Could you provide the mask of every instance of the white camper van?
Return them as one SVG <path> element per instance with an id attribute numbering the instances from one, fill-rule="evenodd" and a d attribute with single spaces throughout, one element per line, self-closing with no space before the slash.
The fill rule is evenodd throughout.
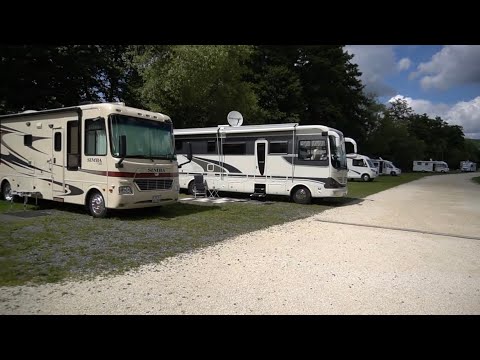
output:
<path id="1" fill-rule="evenodd" d="M 426 161 L 419 161 L 415 160 L 414 162 L 413 160 L 413 171 L 416 172 L 439 172 L 444 173 L 449 172 L 449 168 L 447 163 L 444 161 L 432 161 L 434 160 Z"/>
<path id="2" fill-rule="evenodd" d="M 203 175 L 208 187 L 221 191 L 249 193 L 253 196 L 264 197 L 269 194 L 290 196 L 295 202 L 303 204 L 310 203 L 312 198 L 331 197 L 341 197 L 347 195 L 347 163 L 343 133 L 335 129 L 319 125 L 302 126 L 295 123 L 282 124 L 238 126 L 221 125 L 217 127 L 181 129 L 175 129 L 175 143 L 179 161 L 183 160 L 189 142 L 192 148 L 193 160 L 189 164 L 182 167 L 179 173 L 180 187 L 193 193 L 194 175 Z"/>
<path id="3" fill-rule="evenodd" d="M 460 170 L 463 172 L 473 172 L 477 171 L 477 164 L 473 162 L 466 160 L 468 161 L 461 161 L 460 164 Z"/>
<path id="4" fill-rule="evenodd" d="M 374 165 L 377 169 L 379 175 L 386 175 L 397 176 L 401 174 L 401 169 L 397 168 L 391 161 L 386 160 L 379 158 L 381 159 L 372 159 L 372 161 Z"/>
<path id="5" fill-rule="evenodd" d="M 178 169 L 174 149 L 172 121 L 167 115 L 129 107 L 122 103 L 99 103 L 42 111 L 31 111 L 10 115 L 0 116 L 1 146 L 0 161 L 0 188 L 4 199 L 11 200 L 13 196 L 26 196 L 68 203 L 86 205 L 93 217 L 104 217 L 108 209 L 125 209 L 158 206 L 178 201 Z"/>
<path id="6" fill-rule="evenodd" d="M 378 176 L 377 170 L 374 165 L 370 158 L 364 155 L 356 154 L 347 154 L 348 179 L 360 179 L 366 182 L 371 181 Z"/>

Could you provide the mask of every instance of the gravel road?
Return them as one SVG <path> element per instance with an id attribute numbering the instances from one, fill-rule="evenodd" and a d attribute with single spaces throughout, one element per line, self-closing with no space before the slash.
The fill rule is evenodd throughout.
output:
<path id="1" fill-rule="evenodd" d="M 91 281 L 36 286 L 0 287 L 0 314 L 480 314 L 480 186 L 469 180 L 478 174 L 467 173 L 426 177 L 368 197 L 357 204 L 338 207 L 308 218 L 240 236 L 194 253 L 177 256 L 120 276 L 97 278 Z"/>

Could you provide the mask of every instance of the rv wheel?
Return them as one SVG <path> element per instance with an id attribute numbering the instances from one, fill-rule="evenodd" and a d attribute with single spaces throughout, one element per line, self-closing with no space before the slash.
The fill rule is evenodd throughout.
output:
<path id="1" fill-rule="evenodd" d="M 189 195 L 194 195 L 194 181 L 192 180 L 188 185 L 188 191 L 187 191 Z"/>
<path id="2" fill-rule="evenodd" d="M 396 176 L 396 173 L 393 171 L 391 171 L 390 175 L 392 176 Z"/>
<path id="3" fill-rule="evenodd" d="M 90 213 L 93 217 L 99 218 L 103 218 L 106 216 L 107 210 L 105 204 L 104 197 L 97 191 L 93 191 L 89 197 L 88 204 L 89 209 Z"/>
<path id="4" fill-rule="evenodd" d="M 309 190 L 305 187 L 304 186 L 300 186 L 294 190 L 293 197 L 294 202 L 300 204 L 309 204 L 311 201 L 311 194 Z"/>
<path id="5" fill-rule="evenodd" d="M 11 190 L 11 186 L 9 182 L 7 181 L 5 181 L 2 188 L 2 195 L 5 201 L 12 201 L 13 196 Z"/>
<path id="6" fill-rule="evenodd" d="M 366 182 L 370 181 L 370 176 L 368 174 L 364 174 L 362 175 L 362 179 L 365 183 Z"/>

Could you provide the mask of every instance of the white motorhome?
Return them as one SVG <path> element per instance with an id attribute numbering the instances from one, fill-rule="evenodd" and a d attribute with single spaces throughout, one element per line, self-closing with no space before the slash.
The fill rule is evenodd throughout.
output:
<path id="1" fill-rule="evenodd" d="M 439 172 L 444 173 L 449 172 L 449 168 L 447 163 L 444 161 L 436 161 L 432 160 L 428 161 L 420 161 L 417 160 L 413 161 L 413 171 L 416 172 Z"/>
<path id="2" fill-rule="evenodd" d="M 356 154 L 347 154 L 348 179 L 360 179 L 366 182 L 371 181 L 378 176 L 377 170 L 370 158 L 364 155 Z"/>
<path id="3" fill-rule="evenodd" d="M 473 162 L 466 160 L 468 161 L 461 161 L 460 164 L 460 170 L 463 172 L 473 172 L 477 171 L 477 164 Z"/>
<path id="4" fill-rule="evenodd" d="M 301 126 L 296 123 L 257 125 L 235 127 L 227 125 L 205 128 L 175 129 L 174 134 L 179 161 L 184 159 L 189 142 L 192 148 L 193 160 L 179 171 L 180 187 L 193 193 L 194 175 L 199 174 L 203 175 L 208 187 L 221 191 L 249 193 L 253 196 L 264 197 L 269 194 L 290 196 L 295 202 L 304 204 L 310 203 L 312 198 L 333 197 L 341 197 L 347 195 L 347 163 L 345 151 L 345 141 L 342 133 L 335 129 L 320 125 Z"/>
<path id="5" fill-rule="evenodd" d="M 93 217 L 104 217 L 109 209 L 126 209 L 158 206 L 178 201 L 178 168 L 174 149 L 172 121 L 167 115 L 129 107 L 122 103 L 99 103 L 41 111 L 32 111 L 16 114 L 0 116 L 1 145 L 0 166 L 0 189 L 4 199 L 11 200 L 13 196 L 33 197 L 61 202 L 86 205 Z"/>
<path id="6" fill-rule="evenodd" d="M 379 175 L 387 175 L 396 176 L 401 174 L 401 170 L 397 167 L 390 161 L 381 158 L 377 159 L 372 159 L 372 161 L 374 165 L 377 169 Z"/>

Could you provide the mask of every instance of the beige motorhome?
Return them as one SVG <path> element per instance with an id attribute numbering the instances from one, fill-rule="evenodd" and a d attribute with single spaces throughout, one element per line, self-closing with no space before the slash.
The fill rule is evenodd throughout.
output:
<path id="1" fill-rule="evenodd" d="M 86 205 L 93 217 L 105 217 L 108 209 L 126 209 L 158 206 L 178 201 L 178 167 L 175 154 L 172 121 L 167 115 L 129 107 L 122 103 L 99 103 L 41 111 L 28 111 L 17 114 L 0 116 L 0 135 L 1 141 L 0 164 L 0 187 L 3 198 L 10 201 L 13 196 L 33 197 L 61 202 Z"/>

